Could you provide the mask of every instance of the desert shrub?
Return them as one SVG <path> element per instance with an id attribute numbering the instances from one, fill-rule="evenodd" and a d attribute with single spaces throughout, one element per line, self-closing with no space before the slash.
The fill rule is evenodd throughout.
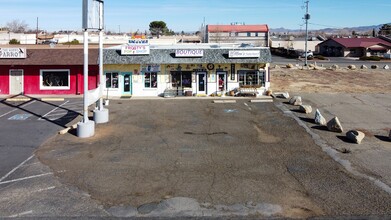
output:
<path id="1" fill-rule="evenodd" d="M 21 44 L 19 43 L 21 42 L 16 39 L 11 39 L 9 42 L 9 44 Z"/>
<path id="2" fill-rule="evenodd" d="M 81 43 L 76 39 L 75 39 L 70 42 L 63 43 L 66 45 L 77 45 Z"/>
<path id="3" fill-rule="evenodd" d="M 315 58 L 319 60 L 326 60 L 327 58 L 321 55 L 316 55 Z"/>
<path id="4" fill-rule="evenodd" d="M 360 57 L 360 60 L 367 61 L 379 61 L 383 58 L 376 56 L 372 56 L 366 57 L 368 56 L 366 56 Z"/>

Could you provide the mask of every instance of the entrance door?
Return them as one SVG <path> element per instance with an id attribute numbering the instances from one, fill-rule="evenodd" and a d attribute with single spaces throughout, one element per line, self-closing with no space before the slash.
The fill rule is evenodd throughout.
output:
<path id="1" fill-rule="evenodd" d="M 19 94 L 23 94 L 24 90 L 23 89 L 23 70 L 10 70 L 10 94 L 13 95 Z"/>
<path id="2" fill-rule="evenodd" d="M 123 88 L 122 95 L 132 95 L 132 73 L 122 73 L 123 79 Z"/>
<path id="3" fill-rule="evenodd" d="M 204 72 L 200 72 L 198 73 L 197 74 L 197 93 L 200 94 L 206 94 L 206 73 Z"/>
<path id="4" fill-rule="evenodd" d="M 217 73 L 218 81 L 218 91 L 225 91 L 227 90 L 226 85 L 227 87 L 227 77 L 226 79 L 227 73 L 225 72 L 219 72 Z"/>

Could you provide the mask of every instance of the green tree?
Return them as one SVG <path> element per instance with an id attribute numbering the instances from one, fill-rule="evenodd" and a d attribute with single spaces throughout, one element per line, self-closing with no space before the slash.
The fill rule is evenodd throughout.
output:
<path id="1" fill-rule="evenodd" d="M 391 35 L 391 24 L 384 24 L 380 29 L 378 33 L 380 35 L 384 35 L 386 36 Z"/>
<path id="2" fill-rule="evenodd" d="M 166 33 L 168 29 L 166 23 L 163 21 L 152 21 L 149 25 L 149 29 L 152 35 L 156 35 L 157 37 L 158 39 L 160 35 Z"/>
<path id="3" fill-rule="evenodd" d="M 16 39 L 11 39 L 9 42 L 9 44 L 21 44 L 19 43 L 21 42 Z"/>

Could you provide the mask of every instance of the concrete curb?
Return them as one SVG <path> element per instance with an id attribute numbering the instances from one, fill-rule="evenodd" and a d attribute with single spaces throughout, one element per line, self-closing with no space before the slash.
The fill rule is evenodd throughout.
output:
<path id="1" fill-rule="evenodd" d="M 42 98 L 39 100 L 47 102 L 53 101 L 57 101 L 61 102 L 65 100 L 64 98 Z"/>
<path id="2" fill-rule="evenodd" d="M 258 100 L 250 100 L 251 103 L 271 103 L 275 101 L 272 99 L 260 99 Z"/>
<path id="3" fill-rule="evenodd" d="M 214 100 L 213 103 L 236 103 L 236 100 Z"/>
<path id="4" fill-rule="evenodd" d="M 8 102 L 16 102 L 25 101 L 29 101 L 32 99 L 30 98 L 9 98 L 5 100 Z"/>
<path id="5" fill-rule="evenodd" d="M 59 132 L 57 133 L 62 135 L 68 133 L 69 131 L 77 128 L 77 124 L 78 123 L 74 124 L 71 126 L 66 128 L 59 131 Z"/>

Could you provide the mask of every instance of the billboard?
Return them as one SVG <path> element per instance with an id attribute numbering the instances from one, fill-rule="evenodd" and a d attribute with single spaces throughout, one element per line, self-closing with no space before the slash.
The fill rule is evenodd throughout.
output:
<path id="1" fill-rule="evenodd" d="M 104 25 L 103 22 L 103 0 L 83 0 L 83 21 L 82 28 L 85 30 L 103 30 Z"/>

